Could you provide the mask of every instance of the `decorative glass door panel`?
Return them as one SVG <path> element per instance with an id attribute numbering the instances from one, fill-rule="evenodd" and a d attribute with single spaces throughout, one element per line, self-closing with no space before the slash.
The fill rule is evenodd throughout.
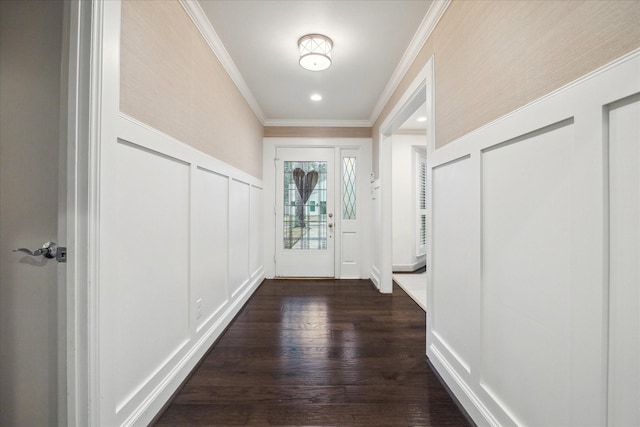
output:
<path id="1" fill-rule="evenodd" d="M 284 200 L 283 207 L 284 249 L 301 250 L 327 250 L 327 230 L 328 226 L 326 206 L 327 188 L 327 161 L 283 161 Z"/>
<path id="2" fill-rule="evenodd" d="M 334 176 L 333 178 L 334 148 L 315 148 L 278 148 L 276 166 L 276 275 L 282 277 L 334 277 L 334 242 L 333 233 L 334 227 L 333 200 Z"/>

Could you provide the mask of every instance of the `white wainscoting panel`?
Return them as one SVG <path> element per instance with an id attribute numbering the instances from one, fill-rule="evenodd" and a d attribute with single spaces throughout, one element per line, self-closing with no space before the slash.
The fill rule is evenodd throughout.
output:
<path id="1" fill-rule="evenodd" d="M 478 281 L 475 272 L 473 256 L 475 243 L 473 230 L 475 226 L 473 195 L 475 184 L 474 168 L 468 155 L 433 168 L 432 178 L 434 190 L 432 194 L 432 243 L 434 248 L 433 259 L 431 295 L 427 299 L 433 300 L 430 317 L 433 335 L 432 340 L 438 340 L 446 351 L 452 356 L 452 362 L 469 373 L 474 330 L 477 326 L 473 320 L 473 297 L 478 287 Z"/>
<path id="2" fill-rule="evenodd" d="M 189 192 L 190 169 L 189 165 L 177 159 L 120 140 L 116 148 L 117 168 L 115 172 L 117 181 L 116 220 L 116 232 L 121 236 L 117 267 L 116 280 L 112 286 L 117 287 L 117 355 L 119 408 L 126 404 L 149 379 L 159 369 L 182 347 L 189 337 L 189 311 L 188 288 L 184 285 L 189 279 Z"/>
<path id="3" fill-rule="evenodd" d="M 609 135 L 610 263 L 609 284 L 610 288 L 609 341 L 609 403 L 608 420 L 610 426 L 640 426 L 640 161 L 640 93 L 609 106 Z"/>
<path id="4" fill-rule="evenodd" d="M 126 116 L 120 115 L 118 119 L 118 141 L 103 141 L 101 196 L 99 271 L 99 316 L 97 336 L 100 366 L 100 425 L 147 425 L 162 407 L 264 279 L 260 250 L 262 246 L 261 181 Z"/>
<path id="5" fill-rule="evenodd" d="M 199 232 L 194 234 L 192 240 L 192 275 L 191 279 L 192 287 L 192 314 L 195 319 L 198 331 L 212 320 L 228 302 L 228 277 L 227 273 L 228 259 L 228 216 L 229 178 L 202 167 L 196 167 L 194 171 L 192 200 L 193 206 L 192 227 Z"/>
<path id="6" fill-rule="evenodd" d="M 482 300 L 482 335 L 483 351 L 481 381 L 484 388 L 519 420 L 524 420 L 531 425 L 571 425 L 569 398 L 571 378 L 571 251 L 571 153 L 574 136 L 572 120 L 559 124 L 486 150 L 482 154 L 482 269 L 483 273 Z M 527 390 L 528 400 L 520 399 L 522 389 Z M 523 369 L 524 360 L 531 368 Z M 529 401 L 536 401 L 536 406 L 530 405 Z"/>
<path id="7" fill-rule="evenodd" d="M 431 195 L 428 203 L 432 239 L 428 246 L 427 353 L 432 364 L 478 426 L 617 426 L 640 425 L 640 262 L 640 51 L 636 51 L 433 152 L 430 158 Z"/>
<path id="8" fill-rule="evenodd" d="M 233 296 L 243 288 L 250 278 L 249 265 L 249 244 L 250 240 L 249 236 L 250 226 L 250 191 L 251 187 L 249 183 L 236 180 L 232 180 L 230 186 L 229 226 L 230 236 L 229 246 L 230 266 L 230 286 L 231 296 Z"/>
<path id="9" fill-rule="evenodd" d="M 249 270 L 251 277 L 255 277 L 263 272 L 262 265 L 263 255 L 262 250 L 263 232 L 262 234 L 263 214 L 263 204 L 262 195 L 263 189 L 252 185 L 250 191 L 250 223 L 249 246 L 250 250 L 249 259 Z"/>

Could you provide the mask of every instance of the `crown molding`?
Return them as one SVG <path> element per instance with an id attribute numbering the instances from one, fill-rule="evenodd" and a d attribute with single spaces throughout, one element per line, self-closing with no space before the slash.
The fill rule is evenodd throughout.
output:
<path id="1" fill-rule="evenodd" d="M 405 75 L 415 60 L 418 54 L 435 28 L 441 18 L 451 2 L 451 0 L 434 0 L 428 11 L 415 34 L 377 102 L 370 116 L 369 122 L 373 124 L 378 118 L 383 109 L 397 88 Z"/>
<path id="2" fill-rule="evenodd" d="M 265 125 L 265 116 L 260 106 L 236 66 L 214 29 L 205 13 L 197 0 L 178 0 L 199 31 L 211 49 L 214 54 L 237 87 L 240 92 L 260 122 Z"/>
<path id="3" fill-rule="evenodd" d="M 300 127 L 371 127 L 371 123 L 367 120 L 316 120 L 308 119 L 310 120 L 298 119 L 268 119 L 264 121 L 264 126 Z"/>

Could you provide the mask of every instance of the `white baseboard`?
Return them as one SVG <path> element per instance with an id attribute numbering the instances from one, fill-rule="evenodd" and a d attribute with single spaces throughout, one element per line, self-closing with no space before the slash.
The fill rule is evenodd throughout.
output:
<path id="1" fill-rule="evenodd" d="M 370 277 L 371 281 L 373 282 L 377 289 L 380 289 L 380 272 L 377 267 L 372 265 L 372 267 Z"/>
<path id="2" fill-rule="evenodd" d="M 433 366 L 435 367 L 438 374 L 442 377 L 446 384 L 467 412 L 477 425 L 500 426 L 500 423 L 492 416 L 490 411 L 485 407 L 482 401 L 456 372 L 454 368 L 448 363 L 446 359 L 438 350 L 434 345 L 428 346 L 428 357 Z"/>
<path id="3" fill-rule="evenodd" d="M 191 349 L 175 367 L 130 416 L 123 424 L 124 426 L 143 425 L 148 425 L 158 414 L 206 353 L 225 330 L 264 280 L 264 273 L 261 267 L 253 277 L 237 294 L 227 307 L 224 314 L 204 333 Z"/>
<path id="4" fill-rule="evenodd" d="M 411 264 L 393 264 L 392 269 L 393 272 L 412 272 L 426 266 L 426 261 L 427 260 L 423 259 Z"/>

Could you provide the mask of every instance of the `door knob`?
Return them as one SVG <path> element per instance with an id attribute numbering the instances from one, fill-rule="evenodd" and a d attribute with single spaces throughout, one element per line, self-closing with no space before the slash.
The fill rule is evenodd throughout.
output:
<path id="1" fill-rule="evenodd" d="M 13 252 L 22 252 L 27 254 L 31 256 L 43 256 L 46 258 L 51 259 L 55 258 L 59 262 L 66 262 L 66 247 L 59 246 L 54 242 L 48 242 L 43 245 L 43 247 L 33 251 L 26 248 L 22 248 L 14 249 Z"/>

